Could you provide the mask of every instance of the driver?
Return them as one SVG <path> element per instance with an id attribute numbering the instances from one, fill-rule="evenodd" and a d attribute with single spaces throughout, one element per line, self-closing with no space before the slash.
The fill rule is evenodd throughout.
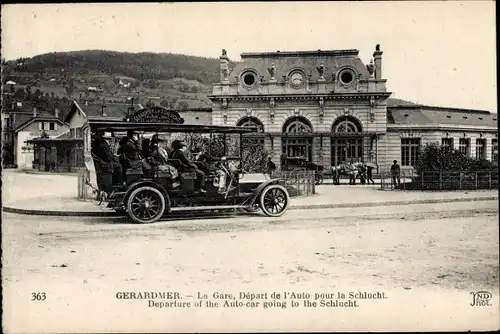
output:
<path id="1" fill-rule="evenodd" d="M 197 165 L 186 157 L 185 152 L 187 145 L 183 142 L 179 140 L 174 140 L 172 143 L 172 151 L 170 157 L 172 159 L 176 159 L 180 161 L 183 168 L 182 172 L 192 172 L 196 173 L 197 179 L 201 192 L 206 192 L 205 187 L 205 173 L 199 169 Z"/>
<path id="2" fill-rule="evenodd" d="M 209 174 L 210 167 L 209 166 L 209 156 L 204 153 L 202 148 L 197 147 L 191 151 L 194 156 L 196 165 L 197 165 L 199 169 L 203 171 L 205 174 Z"/>

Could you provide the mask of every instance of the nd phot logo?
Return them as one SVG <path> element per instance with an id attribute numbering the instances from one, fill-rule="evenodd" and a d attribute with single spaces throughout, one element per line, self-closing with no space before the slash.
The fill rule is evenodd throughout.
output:
<path id="1" fill-rule="evenodd" d="M 485 291 L 480 291 L 478 292 L 471 292 L 472 300 L 470 304 L 472 306 L 491 306 L 491 305 L 490 301 L 492 297 L 492 293 Z"/>

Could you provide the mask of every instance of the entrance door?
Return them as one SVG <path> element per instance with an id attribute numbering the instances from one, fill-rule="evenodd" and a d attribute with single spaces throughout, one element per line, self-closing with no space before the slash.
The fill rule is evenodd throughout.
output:
<path id="1" fill-rule="evenodd" d="M 356 138 L 331 138 L 331 162 L 332 166 L 336 166 L 341 164 L 350 162 L 351 160 L 356 163 L 359 159 L 363 160 L 363 142 L 362 138 L 358 137 Z"/>
<path id="2" fill-rule="evenodd" d="M 311 124 L 306 118 L 299 116 L 288 118 L 283 127 L 283 132 L 287 134 L 293 134 L 293 136 L 282 138 L 282 152 L 287 157 L 301 157 L 307 159 L 308 161 L 312 161 L 313 138 L 312 133 L 313 132 Z"/>
<path id="3" fill-rule="evenodd" d="M 305 158 L 309 161 L 312 161 L 312 138 L 283 138 L 283 154 L 287 157 L 300 157 Z"/>

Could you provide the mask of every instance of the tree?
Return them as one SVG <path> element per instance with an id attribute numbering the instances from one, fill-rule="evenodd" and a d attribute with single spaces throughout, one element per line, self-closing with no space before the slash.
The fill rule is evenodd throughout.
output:
<path id="1" fill-rule="evenodd" d="M 243 136 L 242 145 L 239 144 L 239 134 L 226 134 L 226 145 L 224 145 L 224 136 L 220 134 L 212 136 L 211 138 L 204 137 L 200 134 L 184 133 L 175 138 L 186 142 L 188 155 L 194 148 L 199 148 L 208 153 L 213 159 L 219 159 L 225 156 L 230 158 L 241 157 L 242 167 L 246 172 L 253 173 L 262 173 L 266 171 L 269 154 L 265 149 L 263 144 L 259 139 Z M 240 157 L 240 146 L 242 150 Z"/>
<path id="2" fill-rule="evenodd" d="M 65 88 L 66 92 L 69 98 L 70 96 L 71 98 L 72 93 L 74 92 L 75 88 L 73 80 L 70 80 L 68 85 Z"/>
<path id="3" fill-rule="evenodd" d="M 21 88 L 18 88 L 14 94 L 14 97 L 17 99 L 21 100 L 25 99 L 26 95 L 27 95 L 25 90 Z"/>

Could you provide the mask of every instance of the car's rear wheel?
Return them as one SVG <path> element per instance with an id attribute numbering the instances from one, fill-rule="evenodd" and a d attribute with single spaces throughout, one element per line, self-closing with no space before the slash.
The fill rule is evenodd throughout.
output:
<path id="1" fill-rule="evenodd" d="M 265 215 L 272 217 L 278 217 L 284 214 L 288 207 L 290 199 L 287 190 L 283 186 L 279 185 L 268 185 L 262 192 L 260 196 L 260 206 Z"/>
<path id="2" fill-rule="evenodd" d="M 129 215 L 135 222 L 143 224 L 152 223 L 156 222 L 163 216 L 166 206 L 165 196 L 156 188 L 149 186 L 142 186 L 132 191 L 129 197 L 128 195 L 127 206 L 127 211 Z"/>

